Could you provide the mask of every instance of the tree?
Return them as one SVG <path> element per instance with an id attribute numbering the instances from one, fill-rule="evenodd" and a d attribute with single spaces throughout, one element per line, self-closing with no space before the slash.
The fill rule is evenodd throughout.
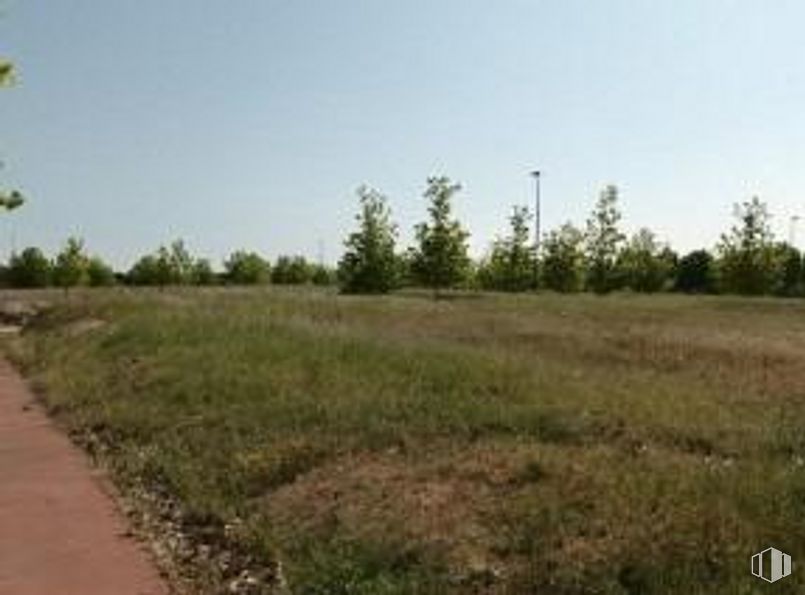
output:
<path id="1" fill-rule="evenodd" d="M 799 250 L 787 243 L 779 243 L 774 246 L 775 260 L 778 271 L 777 278 L 775 282 L 774 293 L 781 296 L 793 296 L 802 295 L 803 291 L 803 276 L 804 272 L 803 265 L 803 256 Z"/>
<path id="2" fill-rule="evenodd" d="M 584 234 L 569 222 L 563 225 L 557 230 L 551 231 L 546 237 L 542 244 L 543 254 L 541 270 L 541 284 L 548 289 L 564 293 L 580 291 L 583 287 L 585 270 L 584 243 Z"/>
<path id="3" fill-rule="evenodd" d="M 707 250 L 699 249 L 688 253 L 679 260 L 674 287 L 675 290 L 687 293 L 712 293 L 715 289 L 716 284 L 714 258 Z"/>
<path id="4" fill-rule="evenodd" d="M 419 224 L 416 228 L 417 245 L 412 254 L 412 271 L 419 282 L 437 292 L 441 289 L 453 287 L 466 280 L 470 265 L 470 260 L 468 256 L 467 241 L 469 235 L 452 216 L 452 198 L 462 187 L 458 184 L 453 184 L 448 177 L 429 177 L 424 197 L 430 201 L 429 212 L 431 222 Z"/>
<path id="5" fill-rule="evenodd" d="M 311 281 L 313 271 L 311 266 L 303 256 L 279 256 L 271 272 L 271 282 L 277 284 L 305 284 Z"/>
<path id="6" fill-rule="evenodd" d="M 210 260 L 205 258 L 198 258 L 193 264 L 192 269 L 191 280 L 192 284 L 200 286 L 207 286 L 214 285 L 217 279 Z"/>
<path id="7" fill-rule="evenodd" d="M 617 203 L 618 199 L 618 187 L 609 184 L 601 193 L 591 216 L 587 221 L 586 242 L 587 268 L 587 286 L 597 293 L 606 293 L 617 288 L 617 276 L 616 261 L 620 246 L 624 238 L 618 227 L 621 216 Z"/>
<path id="8" fill-rule="evenodd" d="M 224 264 L 225 271 L 225 275 L 227 282 L 238 285 L 247 285 L 262 284 L 268 282 L 270 275 L 270 268 L 269 263 L 256 253 L 239 250 L 233 253 Z"/>
<path id="9" fill-rule="evenodd" d="M 28 247 L 22 251 L 19 255 L 15 254 L 11 255 L 9 270 L 9 279 L 12 287 L 21 288 L 32 288 L 45 287 L 49 285 L 51 281 L 52 268 L 50 262 L 40 249 L 35 247 Z"/>
<path id="10" fill-rule="evenodd" d="M 88 282 L 91 287 L 103 287 L 110 286 L 115 284 L 115 275 L 113 269 L 99 257 L 96 256 L 89 259 L 87 266 L 87 274 Z"/>
<path id="11" fill-rule="evenodd" d="M 533 249 L 529 245 L 528 208 L 515 206 L 509 220 L 510 224 L 510 235 L 505 238 L 496 240 L 492 248 L 490 256 L 481 266 L 478 272 L 479 282 L 483 288 L 514 292 L 523 291 L 534 287 L 534 269 L 535 265 Z"/>
<path id="12" fill-rule="evenodd" d="M 662 290 L 666 283 L 673 267 L 672 254 L 668 248 L 660 244 L 651 230 L 642 228 L 631 238 L 629 242 L 621 251 L 618 258 L 618 269 L 624 285 L 635 291 L 650 293 Z"/>
<path id="13" fill-rule="evenodd" d="M 127 275 L 128 282 L 134 285 L 159 285 L 159 279 L 157 259 L 155 255 L 150 254 L 142 257 L 132 266 Z"/>
<path id="14" fill-rule="evenodd" d="M 337 271 L 323 264 L 318 264 L 313 267 L 313 272 L 311 278 L 312 283 L 317 286 L 330 286 L 336 283 L 338 279 L 338 275 Z"/>
<path id="15" fill-rule="evenodd" d="M 167 252 L 167 259 L 170 271 L 170 282 L 173 284 L 188 284 L 193 282 L 195 266 L 196 262 L 187 249 L 183 240 L 179 239 L 173 242 Z"/>
<path id="16" fill-rule="evenodd" d="M 397 285 L 399 273 L 395 253 L 397 230 L 396 226 L 391 220 L 391 214 L 386 197 L 376 190 L 361 185 L 357 192 L 361 206 L 361 212 L 355 217 L 358 224 L 358 230 L 350 234 L 345 243 L 346 251 L 339 263 L 338 272 L 342 290 L 346 293 L 361 293 L 376 294 L 387 293 Z"/>
<path id="17" fill-rule="evenodd" d="M 734 215 L 738 221 L 727 234 L 723 234 L 717 248 L 720 279 L 724 291 L 750 295 L 769 293 L 773 290 L 775 279 L 778 273 L 778 264 L 774 248 L 774 238 L 770 225 L 771 216 L 765 203 L 755 196 L 750 200 L 734 206 Z"/>
<path id="18" fill-rule="evenodd" d="M 85 285 L 89 283 L 88 271 L 89 259 L 84 251 L 83 241 L 77 238 L 71 237 L 67 241 L 61 252 L 56 257 L 53 269 L 53 279 L 56 285 L 67 290 L 73 287 L 81 285 Z"/>

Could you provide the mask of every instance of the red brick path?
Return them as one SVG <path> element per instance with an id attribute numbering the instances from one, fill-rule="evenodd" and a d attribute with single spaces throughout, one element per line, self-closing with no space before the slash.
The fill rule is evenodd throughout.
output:
<path id="1" fill-rule="evenodd" d="M 93 472 L 83 454 L 75 448 L 64 434 L 54 427 L 23 382 L 6 362 L 0 361 L 0 595 L 165 595 L 169 592 L 142 546 L 126 536 L 126 522 L 102 487 L 97 472 Z"/>

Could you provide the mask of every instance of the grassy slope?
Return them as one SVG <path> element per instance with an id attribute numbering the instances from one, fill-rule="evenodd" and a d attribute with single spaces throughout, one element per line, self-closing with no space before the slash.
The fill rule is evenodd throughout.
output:
<path id="1" fill-rule="evenodd" d="M 749 555 L 772 544 L 799 560 L 805 560 L 805 306 L 803 302 L 679 297 L 480 297 L 436 302 L 418 297 L 344 298 L 321 293 L 266 291 L 192 291 L 173 293 L 96 293 L 55 309 L 24 337 L 23 359 L 47 389 L 52 409 L 77 431 L 92 430 L 110 445 L 119 476 L 141 477 L 174 493 L 198 521 L 215 527 L 240 518 L 235 538 L 259 555 L 281 558 L 295 593 L 501 592 L 578 593 L 752 593 L 759 586 L 749 573 Z M 775 592 L 800 592 L 805 576 L 796 571 Z M 69 322 L 89 318 L 108 322 L 99 328 Z"/>

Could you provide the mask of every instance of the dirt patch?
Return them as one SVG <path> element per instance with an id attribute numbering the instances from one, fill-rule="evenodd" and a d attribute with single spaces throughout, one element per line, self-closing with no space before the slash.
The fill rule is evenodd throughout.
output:
<path id="1" fill-rule="evenodd" d="M 464 451 L 441 451 L 438 456 L 420 459 L 396 452 L 349 454 L 318 468 L 265 496 L 266 514 L 281 535 L 303 534 L 327 538 L 335 532 L 348 538 L 372 542 L 396 541 L 413 544 L 433 557 L 442 560 L 456 577 L 471 577 L 480 574 L 499 575 L 503 566 L 491 549 L 493 527 L 490 522 L 502 493 L 518 489 L 525 482 L 543 480 L 545 472 L 537 473 L 532 453 L 528 448 L 504 450 L 492 447 L 476 446 Z"/>

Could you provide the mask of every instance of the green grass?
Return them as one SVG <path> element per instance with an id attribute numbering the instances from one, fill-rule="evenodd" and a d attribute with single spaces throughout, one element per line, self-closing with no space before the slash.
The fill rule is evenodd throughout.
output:
<path id="1" fill-rule="evenodd" d="M 805 304 L 801 301 L 671 296 L 467 296 L 435 301 L 417 294 L 378 298 L 340 297 L 325 292 L 266 290 L 93 292 L 62 299 L 24 335 L 14 354 L 45 392 L 49 407 L 72 431 L 102 445 L 122 488 L 141 482 L 181 501 L 187 521 L 219 533 L 234 521 L 239 529 L 225 539 L 257 558 L 280 559 L 294 593 L 528 593 L 569 594 L 762 593 L 765 585 L 749 575 L 750 554 L 772 545 L 793 555 L 795 574 L 775 585 L 775 593 L 802 592 L 805 577 L 796 566 L 805 556 Z"/>

